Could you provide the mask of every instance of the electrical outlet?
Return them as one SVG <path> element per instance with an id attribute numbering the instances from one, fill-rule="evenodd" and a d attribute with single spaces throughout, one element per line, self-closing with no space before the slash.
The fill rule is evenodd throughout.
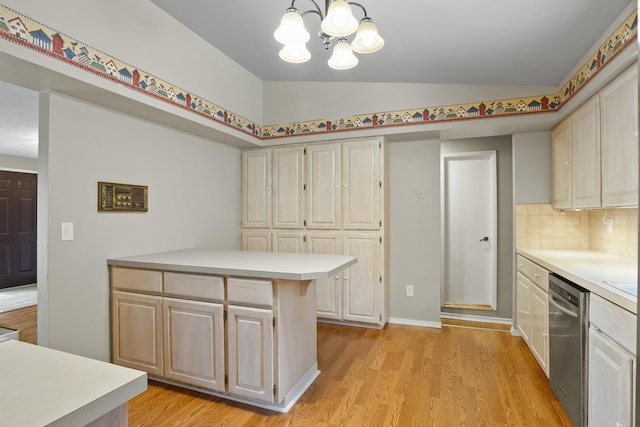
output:
<path id="1" fill-rule="evenodd" d="M 607 230 L 607 234 L 612 234 L 613 232 L 613 219 L 608 219 L 606 220 Z"/>
<path id="2" fill-rule="evenodd" d="M 406 296 L 410 297 L 414 296 L 414 286 L 410 285 L 407 285 L 406 288 Z"/>

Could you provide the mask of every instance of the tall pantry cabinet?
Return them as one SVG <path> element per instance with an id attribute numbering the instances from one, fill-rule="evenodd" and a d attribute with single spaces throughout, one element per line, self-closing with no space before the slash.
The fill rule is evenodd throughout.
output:
<path id="1" fill-rule="evenodd" d="M 382 137 L 324 143 L 283 146 L 245 151 L 242 155 L 242 215 L 241 246 L 243 250 L 329 254 L 344 254 L 358 257 L 358 263 L 333 277 L 316 282 L 318 318 L 326 321 L 375 326 L 383 326 L 388 319 L 388 252 L 386 224 L 386 145 Z"/>

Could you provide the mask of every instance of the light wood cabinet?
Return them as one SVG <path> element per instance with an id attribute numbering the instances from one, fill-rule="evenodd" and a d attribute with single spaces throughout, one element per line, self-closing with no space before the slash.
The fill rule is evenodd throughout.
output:
<path id="1" fill-rule="evenodd" d="M 341 320 L 342 312 L 342 274 L 339 273 L 334 276 L 326 279 L 316 280 L 317 300 L 317 315 L 322 318 L 326 319 Z M 342 233 L 338 231 L 310 231 L 307 235 L 307 253 L 331 255 L 342 254 Z"/>
<path id="2" fill-rule="evenodd" d="M 348 321 L 372 323 L 378 323 L 382 321 L 381 305 L 382 291 L 382 276 L 380 259 L 381 249 L 381 236 L 375 232 L 344 232 L 344 254 L 357 257 L 359 262 L 343 271 L 344 277 L 343 296 L 344 302 L 343 319 Z"/>
<path id="3" fill-rule="evenodd" d="M 517 314 L 516 323 L 520 333 L 545 374 L 549 377 L 549 329 L 548 274 L 547 270 L 521 255 L 517 255 L 517 265 L 516 296 Z"/>
<path id="4" fill-rule="evenodd" d="M 589 426 L 632 426 L 633 420 L 632 408 L 634 404 L 634 394 L 633 383 L 635 358 L 611 341 L 596 329 L 591 328 L 589 332 L 589 395 L 588 416 Z"/>
<path id="5" fill-rule="evenodd" d="M 223 316 L 224 308 L 223 304 L 178 299 L 164 297 L 163 301 L 164 315 L 164 358 L 166 365 L 164 376 L 171 379 L 217 391 L 225 391 L 225 366 L 224 323 Z"/>
<path id="6" fill-rule="evenodd" d="M 315 281 L 279 280 L 231 277 L 117 267 L 112 266 L 110 270 L 112 295 L 112 362 L 145 371 L 160 381 L 171 381 L 222 397 L 277 410 L 290 407 L 319 374 L 317 366 L 316 317 L 315 309 L 316 297 Z"/>
<path id="7" fill-rule="evenodd" d="M 596 294 L 591 293 L 589 307 L 589 323 L 588 404 L 588 418 L 590 426 L 630 426 L 635 425 L 636 355 L 636 346 L 637 338 L 636 334 L 637 316 L 630 312 L 604 299 Z"/>
<path id="8" fill-rule="evenodd" d="M 343 143 L 343 179 L 343 228 L 354 230 L 377 230 L 381 228 L 381 195 L 382 189 L 379 140 L 366 140 L 364 141 L 352 141 Z"/>
<path id="9" fill-rule="evenodd" d="M 341 196 L 341 143 L 325 144 L 311 145 L 306 148 L 307 164 L 307 229 L 340 229 L 342 221 Z"/>
<path id="10" fill-rule="evenodd" d="M 638 206 L 638 101 L 637 66 L 634 65 L 580 107 L 555 127 L 552 132 L 553 207 L 559 209 L 582 209 L 610 207 Z"/>
<path id="11" fill-rule="evenodd" d="M 600 119 L 599 98 L 595 96 L 589 100 L 573 113 L 570 120 L 571 128 L 572 172 L 571 180 L 572 194 L 572 208 L 596 208 L 601 206 L 601 170 L 600 147 Z"/>
<path id="12" fill-rule="evenodd" d="M 162 297 L 156 296 L 119 291 L 113 291 L 112 296 L 112 358 L 114 363 L 147 372 L 156 375 L 164 375 L 164 367 L 162 330 Z"/>
<path id="13" fill-rule="evenodd" d="M 271 226 L 271 150 L 267 149 L 246 151 L 242 153 L 242 168 L 243 178 L 241 187 L 242 195 L 242 227 L 253 228 L 265 228 Z"/>
<path id="14" fill-rule="evenodd" d="M 272 182 L 273 206 L 273 228 L 277 228 L 300 229 L 304 228 L 305 214 L 305 197 L 304 148 L 299 146 L 290 146 L 292 147 L 274 148 L 272 152 L 273 163 Z"/>
<path id="15" fill-rule="evenodd" d="M 606 207 L 611 206 L 638 206 L 638 72 L 637 66 L 634 65 L 600 92 L 601 123 L 602 163 L 602 205 Z"/>
<path id="16" fill-rule="evenodd" d="M 388 290 L 385 210 L 387 205 L 385 196 L 386 180 L 385 145 L 383 139 L 379 137 L 335 142 L 270 148 L 271 172 L 266 172 L 268 157 L 264 149 L 243 152 L 242 188 L 256 188 L 252 193 L 261 196 L 257 189 L 270 179 L 273 196 L 272 224 L 266 225 L 254 220 L 248 229 L 242 222 L 241 245 L 242 250 L 344 254 L 358 256 L 358 263 L 346 270 L 339 280 L 323 280 L 317 287 L 318 308 L 317 315 L 319 319 L 352 324 L 384 325 L 388 317 Z M 263 199 L 254 204 L 243 195 L 243 210 L 267 206 Z M 268 216 L 243 211 L 242 218 Z M 259 169 L 255 172 L 248 169 L 253 164 Z M 298 214 L 303 211 L 302 222 Z M 243 183 L 253 180 L 257 183 Z M 331 233 L 323 235 L 322 230 Z"/>
<path id="17" fill-rule="evenodd" d="M 231 305 L 228 308 L 228 337 L 229 349 L 228 353 L 229 373 L 229 392 L 236 395 L 267 402 L 273 402 L 275 393 L 273 389 L 274 380 L 273 375 L 274 368 L 273 359 L 273 333 L 272 322 L 273 314 L 272 310 Z"/>

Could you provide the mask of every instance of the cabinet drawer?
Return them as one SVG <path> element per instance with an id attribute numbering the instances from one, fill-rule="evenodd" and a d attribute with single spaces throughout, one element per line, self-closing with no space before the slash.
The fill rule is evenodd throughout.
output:
<path id="1" fill-rule="evenodd" d="M 271 306 L 273 305 L 273 289 L 271 281 L 234 278 L 227 278 L 227 301 L 231 303 L 248 304 L 252 305 Z"/>
<path id="2" fill-rule="evenodd" d="M 592 326 L 597 327 L 602 333 L 634 355 L 636 354 L 636 315 L 608 301 L 591 292 L 589 307 L 589 320 Z"/>
<path id="3" fill-rule="evenodd" d="M 169 295 L 180 296 L 190 298 L 198 298 L 202 299 L 224 301 L 224 281 L 223 277 L 191 274 L 168 272 L 164 272 L 164 294 Z"/>
<path id="4" fill-rule="evenodd" d="M 113 289 L 118 289 L 136 291 L 158 293 L 162 293 L 163 289 L 163 283 L 162 272 L 153 270 L 149 270 L 117 267 L 111 267 L 111 283 Z"/>
<path id="5" fill-rule="evenodd" d="M 521 272 L 539 287 L 546 292 L 548 292 L 548 278 L 549 272 L 544 268 L 535 263 L 528 259 L 520 255 L 517 255 L 517 269 Z"/>

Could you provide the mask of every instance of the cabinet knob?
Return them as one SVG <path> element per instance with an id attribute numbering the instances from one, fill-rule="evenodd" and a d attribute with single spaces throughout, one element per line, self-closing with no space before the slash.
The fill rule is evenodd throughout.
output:
<path id="1" fill-rule="evenodd" d="M 534 273 L 534 277 L 537 278 L 539 278 L 539 274 L 538 273 Z"/>

